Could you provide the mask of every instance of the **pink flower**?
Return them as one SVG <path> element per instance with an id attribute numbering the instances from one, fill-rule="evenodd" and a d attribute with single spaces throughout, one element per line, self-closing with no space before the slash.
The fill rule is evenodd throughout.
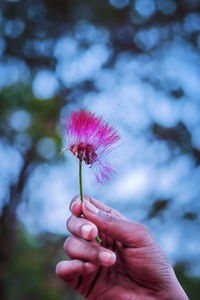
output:
<path id="1" fill-rule="evenodd" d="M 68 139 L 68 149 L 81 161 L 85 161 L 86 164 L 91 166 L 94 170 L 96 178 L 98 183 L 101 183 L 109 179 L 114 172 L 114 171 L 110 164 L 106 159 L 107 155 L 112 152 L 113 148 L 120 139 L 118 132 L 111 126 L 104 121 L 101 116 L 97 116 L 90 112 L 84 110 L 72 112 L 70 116 L 65 120 L 65 125 L 67 133 Z"/>

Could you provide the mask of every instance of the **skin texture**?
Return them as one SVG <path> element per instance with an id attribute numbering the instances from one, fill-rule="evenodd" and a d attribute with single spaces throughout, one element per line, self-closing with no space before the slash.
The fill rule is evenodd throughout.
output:
<path id="1" fill-rule="evenodd" d="M 58 276 L 87 299 L 96 300 L 111 300 L 109 299 L 121 300 L 184 300 L 188 299 L 185 293 L 179 283 L 167 258 L 156 242 L 147 228 L 143 225 L 139 223 L 129 221 L 118 212 L 96 200 L 88 196 L 84 196 L 83 204 L 77 196 L 71 202 L 70 209 L 72 214 L 67 223 L 67 229 L 73 235 L 65 240 L 64 249 L 66 253 L 71 260 L 59 262 L 56 267 L 56 272 Z M 102 243 L 98 244 L 94 238 L 98 235 L 102 238 Z"/>

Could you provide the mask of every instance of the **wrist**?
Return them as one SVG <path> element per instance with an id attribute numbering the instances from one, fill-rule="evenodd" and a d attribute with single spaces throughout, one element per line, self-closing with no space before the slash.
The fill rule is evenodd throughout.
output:
<path id="1" fill-rule="evenodd" d="M 189 299 L 186 294 L 184 290 L 178 280 L 172 267 L 171 269 L 171 277 L 169 281 L 166 289 L 163 289 L 163 291 L 161 291 L 158 297 L 158 300 L 189 300 Z"/>
<path id="2" fill-rule="evenodd" d="M 166 298 L 163 298 L 163 300 L 189 300 L 189 299 L 186 294 L 184 290 L 176 278 L 176 281 L 173 283 L 169 292 L 167 296 L 166 294 Z"/>

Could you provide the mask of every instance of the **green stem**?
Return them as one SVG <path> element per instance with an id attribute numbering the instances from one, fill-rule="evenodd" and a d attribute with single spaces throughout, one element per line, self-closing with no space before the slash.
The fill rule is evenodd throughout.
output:
<path id="1" fill-rule="evenodd" d="M 79 180 L 80 196 L 81 202 L 83 202 L 83 191 L 82 176 L 82 161 L 83 160 L 79 159 Z M 98 236 L 96 236 L 96 241 L 99 243 L 103 242 L 102 241 L 100 237 Z"/>
<path id="2" fill-rule="evenodd" d="M 99 244 L 103 241 L 102 240 L 99 236 L 96 236 L 96 240 Z"/>
<path id="3" fill-rule="evenodd" d="M 82 161 L 83 160 L 79 159 L 79 181 L 80 193 L 80 197 L 82 203 L 83 201 L 83 192 L 82 177 Z"/>

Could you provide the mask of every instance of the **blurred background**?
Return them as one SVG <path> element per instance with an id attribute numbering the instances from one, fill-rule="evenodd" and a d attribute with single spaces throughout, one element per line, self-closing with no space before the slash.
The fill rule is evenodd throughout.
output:
<path id="1" fill-rule="evenodd" d="M 79 0 L 75 1 L 69 0 L 0 0 L 0 7 L 0 275 L 0 299 L 5 300 L 58 300 L 82 299 L 57 278 L 54 271 L 56 263 L 61 259 L 65 259 L 62 245 L 67 235 L 65 223 L 69 214 L 68 207 L 72 197 L 78 193 L 78 163 L 67 150 L 61 154 L 62 149 L 66 146 L 63 118 L 73 110 L 84 108 L 101 115 L 120 132 L 122 140 L 113 157 L 116 174 L 109 183 L 102 186 L 97 185 L 91 169 L 84 167 L 84 192 L 114 207 L 130 219 L 142 222 L 148 226 L 174 266 L 179 280 L 192 300 L 200 300 L 200 121 L 200 0 Z"/>

